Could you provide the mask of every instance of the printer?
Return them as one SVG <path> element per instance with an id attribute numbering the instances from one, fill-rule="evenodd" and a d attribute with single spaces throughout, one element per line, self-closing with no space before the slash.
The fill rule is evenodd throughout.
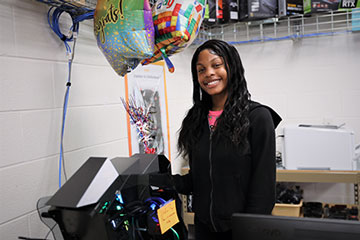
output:
<path id="1" fill-rule="evenodd" d="M 282 162 L 285 169 L 314 170 L 357 170 L 357 165 L 355 159 L 355 155 L 354 132 L 350 130 L 331 125 L 306 125 L 291 126 L 285 126 L 283 130 L 284 135 L 283 148 L 283 157 Z"/>

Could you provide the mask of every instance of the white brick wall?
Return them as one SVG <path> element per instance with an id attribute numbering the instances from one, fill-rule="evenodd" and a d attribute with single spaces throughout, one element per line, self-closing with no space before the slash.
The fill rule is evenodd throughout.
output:
<path id="1" fill-rule="evenodd" d="M 67 77 L 67 65 L 64 45 L 47 25 L 47 6 L 34 0 L 0 0 L 0 204 L 1 208 L 0 221 L 0 239 L 15 239 L 19 236 L 43 238 L 48 230 L 38 221 L 35 202 L 41 197 L 51 195 L 58 189 L 58 164 L 62 107 Z M 237 47 L 243 60 L 249 87 L 254 99 L 270 105 L 280 113 L 284 120 L 278 131 L 287 123 L 324 123 L 339 124 L 344 122 L 355 131 L 356 142 L 360 142 L 360 111 L 358 106 L 360 98 L 360 86 L 358 70 L 360 66 L 360 34 L 349 34 L 339 36 L 305 39 L 295 42 L 289 41 L 269 42 L 258 44 L 241 45 Z M 67 175 L 71 176 L 90 156 L 128 156 L 127 136 L 124 111 L 119 98 L 124 96 L 124 80 L 113 71 L 96 45 L 91 21 L 80 23 L 80 29 L 72 72 L 72 79 L 64 139 L 65 159 Z M 173 171 L 178 173 L 183 163 L 180 158 L 176 158 L 176 135 L 185 113 L 192 103 L 192 86 L 190 70 L 190 61 L 194 48 L 189 48 L 185 52 L 171 57 L 176 69 L 175 74 L 166 73 L 169 110 L 171 153 L 173 161 Z M 306 191 L 306 200 L 318 200 L 336 202 L 352 201 L 352 186 L 347 184 L 330 184 L 325 186 L 318 184 L 303 184 Z M 65 16 L 64 27 L 68 23 Z"/>
<path id="2" fill-rule="evenodd" d="M 346 123 L 346 126 L 354 130 L 356 142 L 360 142 L 360 125 L 358 121 L 360 117 L 359 108 L 354 106 L 359 103 L 360 89 L 358 70 L 360 66 L 359 58 L 360 54 L 360 36 L 357 32 L 352 34 L 329 37 L 318 37 L 305 39 L 295 42 L 289 41 L 269 42 L 262 44 L 243 45 L 238 47 L 244 63 L 249 87 L 254 99 L 268 103 L 277 109 L 284 119 L 281 126 L 290 122 L 322 124 L 323 123 L 337 124 Z"/>
<path id="3" fill-rule="evenodd" d="M 68 73 L 68 66 L 64 45 L 48 26 L 46 14 L 48 6 L 34 0 L 0 0 L 0 173 L 0 203 L 1 207 L 0 222 L 0 239 L 15 239 L 19 236 L 44 238 L 48 230 L 39 220 L 36 209 L 36 203 L 40 197 L 52 195 L 58 188 L 58 167 L 62 108 Z M 125 93 L 124 79 L 118 76 L 109 65 L 96 44 L 91 21 L 81 23 L 72 71 L 72 85 L 69 99 L 64 140 L 65 159 L 67 176 L 71 176 L 90 156 L 128 156 L 126 117 L 120 99 Z M 64 14 L 62 25 L 65 30 L 69 25 L 69 17 Z"/>
<path id="4" fill-rule="evenodd" d="M 282 127 L 287 124 L 303 123 L 314 124 L 334 124 L 339 125 L 346 122 L 346 127 L 355 130 L 355 143 L 360 143 L 360 114 L 358 106 L 360 102 L 360 84 L 358 71 L 360 66 L 360 37 L 358 33 L 344 35 L 304 39 L 296 42 L 289 41 L 267 42 L 262 44 L 240 45 L 238 49 L 243 60 L 248 84 L 253 99 L 272 106 L 284 118 L 277 130 L 278 135 L 282 133 Z M 304 201 L 319 201 L 337 203 L 354 203 L 353 185 L 349 184 L 299 184 L 304 190 Z M 277 142 L 279 151 L 281 148 L 281 138 Z"/>

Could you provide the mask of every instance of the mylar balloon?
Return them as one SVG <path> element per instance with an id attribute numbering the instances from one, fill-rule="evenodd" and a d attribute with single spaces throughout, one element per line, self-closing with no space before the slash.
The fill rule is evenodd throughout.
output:
<path id="1" fill-rule="evenodd" d="M 144 65 L 164 59 L 170 72 L 174 72 L 174 67 L 168 57 L 183 50 L 192 43 L 192 42 L 196 37 L 198 33 L 205 14 L 205 6 L 206 0 L 158 0 L 153 7 L 152 10 L 155 32 L 155 50 L 153 56 L 150 58 L 143 60 L 142 64 Z"/>
<path id="2" fill-rule="evenodd" d="M 128 72 L 135 68 L 141 60 L 152 56 L 154 51 L 154 28 L 149 0 L 98 0 L 94 16 L 94 31 L 97 41 L 98 46 L 101 50 L 112 67 L 120 76 L 124 76 Z"/>

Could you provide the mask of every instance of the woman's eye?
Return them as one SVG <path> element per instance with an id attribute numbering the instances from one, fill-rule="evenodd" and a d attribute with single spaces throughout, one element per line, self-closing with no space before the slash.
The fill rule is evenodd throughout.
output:
<path id="1" fill-rule="evenodd" d="M 198 73 L 201 73 L 205 70 L 202 68 L 200 69 L 198 69 Z"/>

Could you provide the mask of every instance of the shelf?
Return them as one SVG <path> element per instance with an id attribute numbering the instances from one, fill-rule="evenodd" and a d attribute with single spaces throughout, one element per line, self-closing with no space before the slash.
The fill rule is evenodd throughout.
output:
<path id="1" fill-rule="evenodd" d="M 61 9 L 65 11 L 74 16 L 81 15 L 88 12 L 94 11 L 96 8 L 97 0 L 36 0 L 43 3 L 44 3 L 53 7 L 56 7 Z M 156 0 L 149 0 L 150 6 L 152 6 L 155 4 Z"/>
<path id="2" fill-rule="evenodd" d="M 277 174 L 276 178 L 278 182 L 306 182 L 329 183 L 349 183 L 360 184 L 360 171 L 339 171 L 317 170 L 277 170 Z"/>
<path id="3" fill-rule="evenodd" d="M 278 182 L 304 182 L 327 183 L 349 183 L 354 184 L 354 203 L 360 207 L 359 195 L 360 175 L 360 171 L 350 171 L 316 170 L 287 170 L 277 169 L 276 180 Z"/>
<path id="4" fill-rule="evenodd" d="M 94 11 L 96 7 L 97 1 L 98 0 L 38 0 L 36 1 L 44 3 L 46 4 L 60 9 L 63 10 L 73 16 L 81 15 L 88 12 Z"/>
<path id="5" fill-rule="evenodd" d="M 360 184 L 360 171 L 343 171 L 321 170 L 289 170 L 277 169 L 276 178 L 276 182 L 307 182 L 330 183 L 349 183 Z M 186 174 L 189 170 L 189 168 L 181 168 L 181 174 Z"/>
<path id="6" fill-rule="evenodd" d="M 239 44 L 291 39 L 292 40 L 297 40 L 303 38 L 325 36 L 341 34 L 348 34 L 354 31 L 360 31 L 360 8 L 356 8 L 348 11 L 333 11 L 309 15 L 299 15 L 280 18 L 272 18 L 259 21 L 243 22 L 232 23 L 224 25 L 214 26 L 202 26 L 202 29 L 194 43 L 195 45 L 200 44 L 206 40 L 215 38 L 224 40 L 233 44 Z"/>
<path id="7" fill-rule="evenodd" d="M 360 31 L 360 8 L 344 11 L 333 11 L 309 15 L 300 15 L 278 18 L 276 17 L 258 21 L 243 22 L 239 22 L 210 27 L 203 24 L 197 37 L 192 44 L 197 45 L 209 39 L 217 38 L 235 44 L 240 44 L 258 42 L 273 41 L 290 39 L 297 40 L 302 38 L 324 36 L 348 33 L 355 31 Z M 74 16 L 80 15 L 95 10 L 96 6 L 97 0 L 36 0 L 38 1 L 63 10 Z M 150 6 L 154 6 L 155 0 L 149 0 Z"/>

